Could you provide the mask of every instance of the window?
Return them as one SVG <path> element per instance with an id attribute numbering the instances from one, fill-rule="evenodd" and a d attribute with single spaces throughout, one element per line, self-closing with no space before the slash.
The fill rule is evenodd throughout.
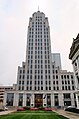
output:
<path id="1" fill-rule="evenodd" d="M 32 79 L 32 75 L 30 75 L 30 79 Z"/>
<path id="2" fill-rule="evenodd" d="M 56 81 L 56 84 L 58 84 L 58 81 Z"/>
<path id="3" fill-rule="evenodd" d="M 72 84 L 74 84 L 74 81 L 72 79 Z"/>
<path id="4" fill-rule="evenodd" d="M 68 90 L 70 90 L 70 86 L 68 86 Z"/>
<path id="5" fill-rule="evenodd" d="M 41 81 L 41 84 L 43 84 L 43 81 Z"/>
<path id="6" fill-rule="evenodd" d="M 47 86 L 47 82 L 46 80 L 46 84 Z"/>
<path id="7" fill-rule="evenodd" d="M 67 86 L 65 86 L 65 90 L 67 90 Z"/>
<path id="8" fill-rule="evenodd" d="M 41 75 L 41 79 L 43 79 L 43 75 Z"/>
<path id="9" fill-rule="evenodd" d="M 58 79 L 58 75 L 56 75 L 56 79 Z"/>
<path id="10" fill-rule="evenodd" d="M 69 99 L 70 98 L 70 94 L 69 93 L 67 94 L 62 94 L 64 95 L 64 99 Z"/>
<path id="11" fill-rule="evenodd" d="M 65 84 L 67 84 L 67 81 L 65 79 Z"/>
<path id="12" fill-rule="evenodd" d="M 22 86 L 22 90 L 24 90 L 24 86 Z"/>
<path id="13" fill-rule="evenodd" d="M 48 87 L 46 87 L 46 90 L 48 90 Z"/>
<path id="14" fill-rule="evenodd" d="M 46 80 L 47 79 L 47 75 L 45 75 Z"/>
<path id="15" fill-rule="evenodd" d="M 72 86 L 72 90 L 75 90 L 74 86 Z"/>
<path id="16" fill-rule="evenodd" d="M 56 70 L 56 75 L 58 72 L 58 70 Z"/>
<path id="17" fill-rule="evenodd" d="M 29 79 L 29 75 L 27 75 L 27 79 Z"/>
<path id="18" fill-rule="evenodd" d="M 38 87 L 38 90 L 40 90 L 40 87 Z"/>
<path id="19" fill-rule="evenodd" d="M 25 73 L 25 70 L 23 70 L 23 73 Z"/>
<path id="20" fill-rule="evenodd" d="M 29 83 L 29 81 L 27 81 L 27 86 Z"/>
<path id="21" fill-rule="evenodd" d="M 19 81 L 19 84 L 21 84 L 21 81 Z"/>
<path id="22" fill-rule="evenodd" d="M 23 75 L 23 80 L 25 77 L 25 75 Z"/>
<path id="23" fill-rule="evenodd" d="M 64 81 L 62 81 L 62 84 L 64 84 Z"/>
<path id="24" fill-rule="evenodd" d="M 68 84 L 70 84 L 70 81 L 68 79 Z"/>
<path id="25" fill-rule="evenodd" d="M 40 81 L 38 81 L 38 86 L 40 83 Z"/>
<path id="26" fill-rule="evenodd" d="M 73 79 L 73 75 L 71 75 L 71 79 Z"/>
<path id="27" fill-rule="evenodd" d="M 52 70 L 52 73 L 54 73 L 54 70 Z"/>
<path id="28" fill-rule="evenodd" d="M 66 79 L 66 75 L 64 75 L 65 80 Z"/>
<path id="29" fill-rule="evenodd" d="M 53 81 L 53 84 L 55 84 L 55 81 Z"/>
<path id="30" fill-rule="evenodd" d="M 31 75 L 32 74 L 32 70 L 30 70 Z"/>
<path id="31" fill-rule="evenodd" d="M 30 81 L 30 85 L 32 85 L 32 81 Z"/>
<path id="32" fill-rule="evenodd" d="M 48 70 L 49 75 L 50 74 L 50 70 Z"/>
<path id="33" fill-rule="evenodd" d="M 54 89 L 55 91 L 55 87 L 53 87 Z"/>
<path id="34" fill-rule="evenodd" d="M 37 79 L 37 76 L 35 74 L 35 79 Z"/>
<path id="35" fill-rule="evenodd" d="M 53 70 L 54 69 L 54 65 L 52 65 Z"/>
<path id="36" fill-rule="evenodd" d="M 50 80 L 50 76 L 49 74 L 49 78 Z"/>
<path id="37" fill-rule="evenodd" d="M 46 75 L 47 74 L 47 70 L 45 70 Z"/>
<path id="38" fill-rule="evenodd" d="M 69 79 L 69 75 L 67 75 L 67 79 Z"/>
<path id="39" fill-rule="evenodd" d="M 43 87 L 41 87 L 41 90 L 43 90 Z"/>
<path id="40" fill-rule="evenodd" d="M 22 81 L 23 86 L 24 85 L 24 81 Z"/>
<path id="41" fill-rule="evenodd" d="M 25 65 L 23 65 L 23 68 L 25 68 Z"/>
<path id="42" fill-rule="evenodd" d="M 64 90 L 64 86 L 62 86 L 62 90 Z"/>
<path id="43" fill-rule="evenodd" d="M 36 87 L 35 85 L 35 89 L 36 91 Z"/>
<path id="44" fill-rule="evenodd" d="M 61 75 L 61 79 L 63 79 L 63 75 Z"/>
<path id="45" fill-rule="evenodd" d="M 22 73 L 22 70 L 20 70 L 20 73 Z"/>
<path id="46" fill-rule="evenodd" d="M 55 75 L 53 75 L 53 79 L 55 79 Z"/>
<path id="47" fill-rule="evenodd" d="M 21 75 L 20 74 L 19 79 L 21 79 Z"/>
<path id="48" fill-rule="evenodd" d="M 51 84 L 51 81 L 49 81 L 49 84 Z"/>
<path id="49" fill-rule="evenodd" d="M 59 90 L 59 87 L 57 85 L 57 90 Z"/>
<path id="50" fill-rule="evenodd" d="M 40 75 L 38 75 L 38 79 L 40 79 Z"/>
<path id="51" fill-rule="evenodd" d="M 27 91 L 29 89 L 27 85 Z"/>
<path id="52" fill-rule="evenodd" d="M 49 90 L 51 90 L 51 87 L 49 87 Z"/>
<path id="53" fill-rule="evenodd" d="M 32 87 L 30 85 L 30 90 L 32 90 Z"/>

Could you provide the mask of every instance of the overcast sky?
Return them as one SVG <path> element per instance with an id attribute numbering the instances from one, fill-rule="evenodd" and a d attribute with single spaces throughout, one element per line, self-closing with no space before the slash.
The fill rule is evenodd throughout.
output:
<path id="1" fill-rule="evenodd" d="M 52 51 L 53 52 L 61 53 L 62 69 L 70 71 L 73 71 L 73 68 L 71 62 L 68 58 L 69 52 L 74 37 L 75 39 L 79 31 L 79 0 L 0 0 L 0 85 L 11 85 L 17 81 L 17 72 L 18 66 L 21 66 L 23 60 L 24 62 L 25 60 L 26 52 L 27 34 L 27 29 L 29 21 L 29 17 L 31 17 L 33 13 L 38 11 L 38 5 L 40 11 L 45 13 L 46 17 L 48 17 L 50 28 L 51 43 Z"/>

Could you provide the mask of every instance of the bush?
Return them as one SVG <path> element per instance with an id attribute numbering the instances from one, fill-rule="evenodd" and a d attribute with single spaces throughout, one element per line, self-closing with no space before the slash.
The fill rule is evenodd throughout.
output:
<path id="1" fill-rule="evenodd" d="M 18 108 L 17 107 L 17 111 L 22 111 L 26 110 L 22 107 Z"/>
<path id="2" fill-rule="evenodd" d="M 4 109 L 0 109 L 0 111 L 4 111 Z"/>
<path id="3" fill-rule="evenodd" d="M 42 110 L 45 108 L 41 106 L 37 109 Z"/>
<path id="4" fill-rule="evenodd" d="M 37 110 L 39 109 L 35 107 L 31 107 L 30 110 Z"/>
<path id="5" fill-rule="evenodd" d="M 26 110 L 29 110 L 30 108 L 30 106 L 29 106 L 22 107 Z"/>
<path id="6" fill-rule="evenodd" d="M 51 111 L 52 111 L 52 108 L 48 107 L 46 107 L 42 110 Z"/>

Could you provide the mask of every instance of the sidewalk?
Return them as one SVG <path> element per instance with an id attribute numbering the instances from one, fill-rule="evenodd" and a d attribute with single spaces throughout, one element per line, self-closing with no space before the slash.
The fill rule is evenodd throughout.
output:
<path id="1" fill-rule="evenodd" d="M 7 110 L 9 111 L 4 111 L 0 112 L 0 115 L 4 115 L 17 111 L 15 110 Z"/>
<path id="2" fill-rule="evenodd" d="M 63 110 L 63 109 L 59 109 L 55 111 L 57 113 L 66 117 L 70 119 L 79 119 L 79 114 L 74 113 L 66 111 Z"/>

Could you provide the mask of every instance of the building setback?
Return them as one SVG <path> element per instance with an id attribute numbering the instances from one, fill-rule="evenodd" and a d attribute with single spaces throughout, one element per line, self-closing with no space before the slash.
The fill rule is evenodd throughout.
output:
<path id="1" fill-rule="evenodd" d="M 61 69 L 61 65 L 60 54 L 53 54 L 53 59 L 52 57 L 51 48 L 50 33 L 50 29 L 48 19 L 43 12 L 38 11 L 36 12 L 35 12 L 29 20 L 29 23 L 27 37 L 26 59 L 26 61 L 22 63 L 22 67 L 19 66 L 18 69 L 17 79 L 17 83 L 13 89 L 13 91 L 5 91 L 4 101 L 4 105 L 11 106 L 25 106 L 38 107 L 42 106 L 44 107 L 51 106 L 49 107 L 58 106 L 63 106 L 61 107 L 68 105 L 76 105 L 75 96 L 74 91 L 75 93 L 75 87 L 74 76 L 73 72 L 69 72 L 62 70 Z"/>

